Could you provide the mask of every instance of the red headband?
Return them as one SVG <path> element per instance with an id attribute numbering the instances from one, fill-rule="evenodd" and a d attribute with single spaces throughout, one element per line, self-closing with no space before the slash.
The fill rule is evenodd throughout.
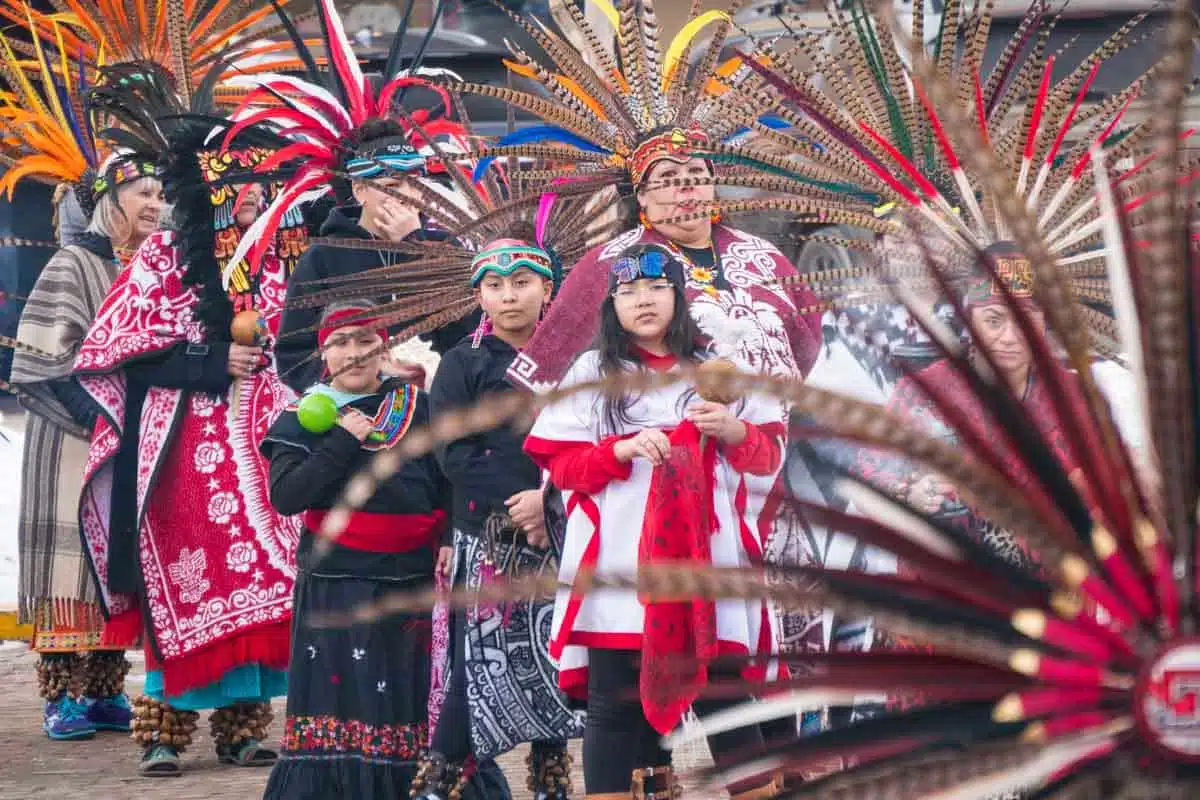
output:
<path id="1" fill-rule="evenodd" d="M 323 350 L 327 341 L 337 330 L 347 327 L 367 327 L 378 325 L 379 319 L 363 315 L 369 313 L 371 308 L 347 308 L 336 311 L 329 315 L 322 323 L 318 333 L 318 346 Z M 386 342 L 388 338 L 387 330 L 383 327 L 379 327 L 374 331 Z"/>

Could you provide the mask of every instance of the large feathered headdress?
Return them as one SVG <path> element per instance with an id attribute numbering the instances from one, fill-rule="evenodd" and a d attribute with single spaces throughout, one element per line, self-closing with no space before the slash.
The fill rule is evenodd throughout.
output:
<path id="1" fill-rule="evenodd" d="M 72 65 L 63 65 L 60 79 L 68 82 L 67 72 L 92 71 L 101 66 L 124 62 L 154 62 L 170 72 L 176 89 L 186 101 L 215 63 L 225 61 L 227 72 L 234 64 L 238 73 L 292 69 L 300 65 L 292 52 L 269 39 L 278 31 L 262 29 L 261 23 L 272 13 L 272 6 L 253 0 L 167 0 L 163 2 L 96 0 L 64 0 L 54 6 L 57 13 L 31 11 L 26 0 L 0 0 L 0 15 L 22 25 L 30 25 L 45 43 L 71 55 Z M 19 50 L 29 49 L 29 44 L 15 43 Z M 71 26 L 60 24 L 69 19 Z"/>
<path id="2" fill-rule="evenodd" d="M 740 0 L 727 9 L 699 13 L 695 3 L 683 29 L 663 48 L 653 0 L 621 2 L 616 8 L 604 0 L 598 4 L 616 31 L 616 59 L 601 45 L 601 38 L 574 3 L 563 4 L 570 21 L 558 34 L 537 18 L 511 15 L 545 52 L 541 61 L 510 42 L 513 61 L 506 62 L 511 72 L 535 82 L 542 91 L 536 93 L 463 81 L 448 84 L 451 90 L 496 98 L 542 119 L 545 123 L 513 132 L 480 152 L 479 175 L 494 157 L 511 156 L 542 158 L 578 173 L 582 179 L 571 187 L 572 192 L 596 191 L 611 185 L 640 184 L 653 164 L 664 158 L 683 162 L 697 155 L 719 165 L 764 168 L 753 148 L 732 144 L 731 140 L 748 130 L 768 128 L 776 122 L 751 103 L 733 103 L 723 82 L 744 68 L 740 58 L 718 63 Z M 713 33 L 695 66 L 689 60 L 700 32 Z"/>
<path id="3" fill-rule="evenodd" d="M 241 131 L 221 142 L 232 122 L 215 112 L 214 92 L 224 70 L 218 61 L 191 94 L 190 105 L 175 91 L 171 75 L 160 65 L 149 62 L 114 64 L 101 69 L 97 84 L 88 95 L 88 108 L 111 123 L 99 135 L 132 157 L 157 165 L 167 199 L 173 206 L 173 221 L 186 269 L 184 280 L 202 292 L 196 315 L 216 338 L 227 338 L 238 295 L 251 295 L 249 278 L 255 271 L 235 258 L 229 234 L 240 198 L 238 188 L 251 183 L 264 183 L 269 198 L 282 176 L 256 168 L 272 158 L 277 139 L 261 128 Z M 295 263 L 304 247 L 303 220 L 297 208 L 274 227 L 272 240 L 263 242 L 263 250 L 273 247 L 282 261 Z M 228 292 L 221 278 L 226 270 L 239 278 Z"/>
<path id="4" fill-rule="evenodd" d="M 279 134 L 279 151 L 260 168 L 271 171 L 290 163 L 290 174 L 274 202 L 244 239 L 239 254 L 255 265 L 264 252 L 264 243 L 285 213 L 320 197 L 351 178 L 365 178 L 426 171 L 428 148 L 431 139 L 449 139 L 458 152 L 466 150 L 466 128 L 446 117 L 452 103 L 444 91 L 442 113 L 424 108 L 406 115 L 398 110 L 408 87 L 426 82 L 415 74 L 423 53 L 414 54 L 408 69 L 401 74 L 402 48 L 413 6 L 412 1 L 393 40 L 381 81 L 372 81 L 363 72 L 332 0 L 318 0 L 316 9 L 327 53 L 328 69 L 321 69 L 282 8 L 278 12 L 305 67 L 303 77 L 271 73 L 236 78 L 233 82 L 251 88 L 235 114 L 227 138 L 253 126 L 267 127 Z M 383 121 L 390 121 L 397 129 L 395 136 L 365 137 L 368 127 Z M 265 100 L 273 107 L 260 107 Z"/>
<path id="5" fill-rule="evenodd" d="M 449 192 L 412 178 L 405 182 L 421 195 L 422 211 L 433 225 L 446 233 L 443 238 L 417 242 L 324 238 L 312 240 L 321 245 L 354 249 L 365 247 L 401 257 L 396 263 L 326 282 L 328 289 L 305 295 L 298 301 L 306 306 L 321 306 L 358 297 L 392 297 L 389 303 L 371 309 L 371 317 L 383 319 L 397 331 L 389 340 L 390 345 L 449 324 L 472 313 L 478 305 L 474 290 L 487 270 L 507 274 L 523 265 L 559 285 L 564 275 L 587 249 L 612 234 L 612 224 L 602 201 L 585 198 L 562 199 L 542 191 L 542 181 L 527 183 L 517 172 L 492 168 L 477 184 L 458 176 L 458 192 Z"/>

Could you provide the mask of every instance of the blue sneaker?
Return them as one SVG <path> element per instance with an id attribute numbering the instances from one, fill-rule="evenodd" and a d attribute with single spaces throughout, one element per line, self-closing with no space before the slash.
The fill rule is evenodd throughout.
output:
<path id="1" fill-rule="evenodd" d="M 71 740 L 92 738 L 96 734 L 96 729 L 88 718 L 88 708 L 85 703 L 71 698 L 64 694 L 59 700 L 47 703 L 44 714 L 43 730 L 51 740 Z"/>
<path id="2" fill-rule="evenodd" d="M 87 718 L 97 731 L 114 731 L 129 732 L 131 728 L 132 710 L 127 695 L 123 693 L 111 697 L 91 699 L 87 711 Z"/>

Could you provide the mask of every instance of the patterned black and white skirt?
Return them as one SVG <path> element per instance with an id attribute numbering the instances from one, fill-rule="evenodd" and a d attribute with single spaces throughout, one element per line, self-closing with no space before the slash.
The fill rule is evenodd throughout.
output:
<path id="1" fill-rule="evenodd" d="M 465 632 L 454 632 L 465 637 L 467 695 L 470 708 L 471 739 L 477 759 L 492 758 L 526 742 L 564 740 L 583 736 L 582 714 L 568 707 L 567 699 L 558 688 L 558 670 L 548 651 L 554 601 L 532 603 L 525 601 L 490 607 L 470 606 L 465 613 Z M 477 589 L 487 578 L 485 545 L 481 537 L 455 532 L 455 586 Z M 518 544 L 516 555 L 509 554 L 512 544 L 498 543 L 498 559 L 514 574 L 532 574 L 544 567 L 545 553 Z"/>
<path id="2" fill-rule="evenodd" d="M 428 742 L 427 710 L 430 669 L 430 615 L 393 615 L 366 625 L 343 629 L 314 629 L 308 622 L 316 615 L 346 611 L 413 584 L 352 577 L 324 577 L 301 571 L 296 584 L 287 713 L 281 756 L 271 775 L 264 797 L 268 800 L 309 800 L 343 798 L 367 800 L 406 800 L 420 758 Z"/>

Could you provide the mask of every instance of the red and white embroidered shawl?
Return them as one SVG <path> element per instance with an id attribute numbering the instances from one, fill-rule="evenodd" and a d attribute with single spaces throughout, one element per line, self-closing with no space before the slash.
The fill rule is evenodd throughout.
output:
<path id="1" fill-rule="evenodd" d="M 146 592 L 143 607 L 151 615 L 144 628 L 152 633 L 169 695 L 216 681 L 230 669 L 249 662 L 286 669 L 299 519 L 278 516 L 269 502 L 269 466 L 259 454 L 257 444 L 292 395 L 271 367 L 235 383 L 223 397 L 155 386 L 149 390 L 141 413 L 137 484 L 140 565 Z M 81 382 L 103 409 L 91 443 L 80 516 L 85 540 L 110 619 L 139 609 L 138 598 L 108 591 L 107 564 L 113 461 L 120 444 L 127 395 L 123 365 L 181 342 L 202 342 L 202 328 L 192 317 L 198 296 L 182 282 L 184 271 L 171 231 L 151 235 L 115 283 L 83 345 L 75 366 Z M 257 306 L 276 331 L 286 291 L 286 272 L 277 259 L 268 256 L 261 278 Z"/>

